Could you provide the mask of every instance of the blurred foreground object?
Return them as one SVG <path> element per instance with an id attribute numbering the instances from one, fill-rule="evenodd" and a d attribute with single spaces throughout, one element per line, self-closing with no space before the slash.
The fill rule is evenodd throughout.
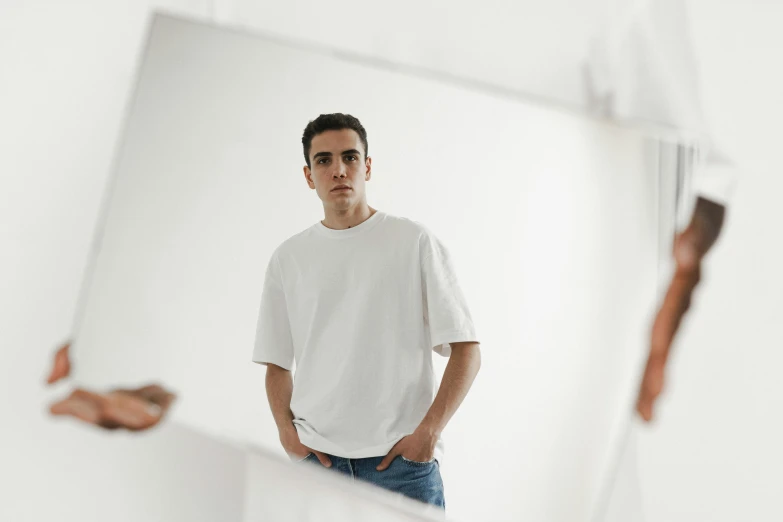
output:
<path id="1" fill-rule="evenodd" d="M 69 415 L 81 421 L 106 429 L 113 430 L 122 428 L 132 431 L 142 431 L 155 427 L 164 417 L 177 396 L 156 383 L 135 389 L 116 389 L 103 393 L 94 392 L 80 388 L 74 389 L 69 396 L 50 405 L 50 414 L 55 415 Z M 71 366 L 69 354 L 70 341 L 55 352 L 53 368 L 47 380 L 48 385 L 70 376 Z"/>
<path id="2" fill-rule="evenodd" d="M 692 42 L 687 2 L 679 0 L 609 0 L 613 7 L 603 29 L 597 33 L 589 51 L 585 71 L 588 105 L 593 112 L 611 118 L 664 126 L 676 132 L 678 141 L 696 152 L 690 185 L 687 189 L 687 208 L 696 200 L 691 220 L 686 229 L 676 235 L 673 254 L 676 268 L 652 326 L 647 364 L 642 379 L 636 409 L 644 421 L 652 421 L 654 404 L 663 389 L 665 370 L 671 346 L 684 316 L 690 307 L 693 293 L 701 278 L 701 261 L 721 232 L 725 211 L 737 181 L 738 170 L 730 155 L 715 137 L 702 103 L 702 87 L 699 77 L 697 54 Z"/>
<path id="3" fill-rule="evenodd" d="M 64 378 L 70 376 L 71 366 L 69 354 L 70 346 L 70 342 L 68 342 L 59 348 L 54 357 L 54 363 L 50 374 L 47 380 L 47 384 L 53 384 Z"/>
<path id="4" fill-rule="evenodd" d="M 701 278 L 701 262 L 718 237 L 724 221 L 725 206 L 699 197 L 690 225 L 677 236 L 674 243 L 674 256 L 676 268 L 652 327 L 649 354 L 641 385 L 637 406 L 637 411 L 646 422 L 652 420 L 654 403 L 663 389 L 665 369 L 672 343 L 684 316 L 690 307 L 693 293 Z"/>

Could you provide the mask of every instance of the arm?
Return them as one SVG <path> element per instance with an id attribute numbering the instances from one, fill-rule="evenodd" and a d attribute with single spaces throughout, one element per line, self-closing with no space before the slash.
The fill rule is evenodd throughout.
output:
<path id="1" fill-rule="evenodd" d="M 327 467 L 331 466 L 330 459 L 326 455 L 305 446 L 300 442 L 296 429 L 293 423 L 294 415 L 290 408 L 290 404 L 293 391 L 293 379 L 290 371 L 276 365 L 269 363 L 267 367 L 265 382 L 267 397 L 273 416 L 279 432 L 280 441 L 285 451 L 294 458 L 303 459 L 311 452 L 316 455 L 321 463 Z"/>
<path id="2" fill-rule="evenodd" d="M 481 358 L 479 344 L 471 342 L 452 343 L 452 352 L 436 397 L 427 413 L 413 434 L 401 439 L 377 467 L 379 471 L 386 469 L 397 456 L 401 455 L 411 460 L 422 462 L 431 460 L 437 440 L 445 427 L 459 407 L 466 396 L 479 370 L 481 363 Z"/>
<path id="3" fill-rule="evenodd" d="M 481 362 L 480 348 L 478 343 L 453 343 L 451 355 L 435 400 L 417 429 L 437 439 L 465 398 L 480 368 Z"/>
<path id="4" fill-rule="evenodd" d="M 701 278 L 701 262 L 719 236 L 724 221 L 725 207 L 708 199 L 699 198 L 691 221 L 688 227 L 676 237 L 674 245 L 674 254 L 676 269 L 652 327 L 649 356 L 641 384 L 637 405 L 637 411 L 646 422 L 653 418 L 653 405 L 663 389 L 665 367 L 673 340 L 682 320 L 690 305 L 693 292 Z"/>

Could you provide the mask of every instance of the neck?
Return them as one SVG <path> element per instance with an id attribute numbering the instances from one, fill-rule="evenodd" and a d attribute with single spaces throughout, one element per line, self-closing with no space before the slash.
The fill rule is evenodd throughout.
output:
<path id="1" fill-rule="evenodd" d="M 328 228 L 336 230 L 345 230 L 356 226 L 364 222 L 378 211 L 370 207 L 366 202 L 362 202 L 354 207 L 349 209 L 334 210 L 325 208 L 325 218 L 321 223 Z"/>

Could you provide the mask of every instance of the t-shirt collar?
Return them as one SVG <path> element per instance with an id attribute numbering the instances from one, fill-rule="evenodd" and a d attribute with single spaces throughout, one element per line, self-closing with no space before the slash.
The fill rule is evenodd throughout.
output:
<path id="1" fill-rule="evenodd" d="M 382 220 L 385 215 L 383 212 L 377 211 L 366 220 L 355 226 L 347 229 L 337 230 L 326 227 L 322 222 L 319 222 L 313 227 L 319 234 L 334 238 L 341 238 L 354 237 L 369 230 Z"/>

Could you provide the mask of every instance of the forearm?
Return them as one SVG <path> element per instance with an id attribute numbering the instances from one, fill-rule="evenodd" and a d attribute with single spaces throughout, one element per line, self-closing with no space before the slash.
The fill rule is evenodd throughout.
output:
<path id="1" fill-rule="evenodd" d="M 293 428 L 293 422 L 294 416 L 290 406 L 293 389 L 293 381 L 291 372 L 273 364 L 268 364 L 267 369 L 265 383 L 267 396 L 270 408 L 279 431 Z"/>
<path id="2" fill-rule="evenodd" d="M 481 362 L 480 349 L 478 343 L 452 343 L 452 353 L 443 376 L 442 381 L 435 399 L 428 412 L 420 424 L 419 429 L 423 430 L 432 435 L 439 435 L 443 430 L 465 398 L 479 370 Z"/>
<path id="3" fill-rule="evenodd" d="M 640 388 L 637 410 L 647 422 L 653 418 L 653 405 L 663 388 L 664 370 L 672 344 L 682 321 L 690 306 L 693 293 L 701 278 L 701 262 L 720 234 L 724 219 L 725 207 L 717 203 L 699 197 L 691 222 L 685 230 L 677 236 L 674 246 L 674 256 L 676 263 L 676 268 L 653 324 L 650 342 L 650 352 Z"/>

